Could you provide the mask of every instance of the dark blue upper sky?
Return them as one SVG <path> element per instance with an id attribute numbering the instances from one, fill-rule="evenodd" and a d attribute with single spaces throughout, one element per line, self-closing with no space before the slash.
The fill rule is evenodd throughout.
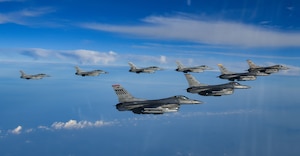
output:
<path id="1" fill-rule="evenodd" d="M 208 0 L 189 0 L 163 1 L 159 0 L 105 1 L 90 0 L 86 1 L 72 0 L 50 1 L 26 0 L 0 0 L 0 155 L 179 155 L 299 155 L 299 109 L 300 43 L 300 1 L 294 0 Z M 221 63 L 231 71 L 242 72 L 248 68 L 246 59 L 250 59 L 261 66 L 280 64 L 287 66 L 291 69 L 264 77 L 259 77 L 254 81 L 240 82 L 250 86 L 251 89 L 235 91 L 234 95 L 218 97 L 205 97 L 185 92 L 188 85 L 182 73 L 173 71 L 176 67 L 175 61 L 179 60 L 187 66 L 206 64 L 215 70 L 193 75 L 201 82 L 207 84 L 218 84 L 227 82 L 216 77 L 220 74 L 217 65 Z M 118 112 L 115 108 L 117 98 L 111 86 L 116 83 L 121 84 L 136 97 L 151 99 L 162 98 L 181 94 L 204 102 L 204 104 L 195 106 L 182 106 L 179 112 L 161 115 L 137 115 L 130 112 Z M 166 69 L 153 74 L 138 74 L 128 73 L 130 61 L 141 67 L 156 65 Z M 101 69 L 110 73 L 97 77 L 79 77 L 75 75 L 75 64 L 86 70 Z M 45 73 L 52 76 L 41 80 L 31 81 L 20 79 L 19 69 L 29 74 Z"/>

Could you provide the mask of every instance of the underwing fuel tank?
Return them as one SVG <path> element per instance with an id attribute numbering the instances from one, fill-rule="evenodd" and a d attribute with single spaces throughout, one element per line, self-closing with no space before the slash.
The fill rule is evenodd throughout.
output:
<path id="1" fill-rule="evenodd" d="M 144 110 L 142 112 L 145 114 L 163 114 L 164 112 L 164 110 L 163 109 L 155 108 L 144 108 Z"/>
<path id="2" fill-rule="evenodd" d="M 257 78 L 254 76 L 241 76 L 238 80 L 244 81 L 255 80 Z"/>

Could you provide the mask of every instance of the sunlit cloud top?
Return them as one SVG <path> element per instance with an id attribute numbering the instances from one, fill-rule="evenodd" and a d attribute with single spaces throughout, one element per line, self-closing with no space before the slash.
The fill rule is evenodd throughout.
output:
<path id="1" fill-rule="evenodd" d="M 99 23 L 85 23 L 81 25 L 84 28 L 123 34 L 133 35 L 142 38 L 147 38 L 165 40 L 176 40 L 193 42 L 206 44 L 225 45 L 245 47 L 298 47 L 300 44 L 300 32 L 285 32 L 279 31 L 269 28 L 269 29 L 262 27 L 224 20 L 205 20 L 194 18 L 190 16 L 174 16 L 170 17 L 156 16 L 151 16 L 143 19 L 141 24 L 133 25 L 114 25 Z"/>

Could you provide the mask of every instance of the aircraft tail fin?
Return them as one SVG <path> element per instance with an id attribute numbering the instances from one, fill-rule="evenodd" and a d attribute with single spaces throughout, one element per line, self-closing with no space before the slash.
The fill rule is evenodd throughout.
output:
<path id="1" fill-rule="evenodd" d="M 186 78 L 187 82 L 188 80 L 189 87 L 201 86 L 205 86 L 205 84 L 200 84 L 200 82 L 194 77 L 190 74 L 184 74 Z"/>
<path id="2" fill-rule="evenodd" d="M 25 76 L 26 75 L 24 71 L 20 70 L 21 76 Z"/>
<path id="3" fill-rule="evenodd" d="M 251 60 L 247 60 L 247 64 L 248 63 L 250 69 L 253 68 L 259 68 L 259 66 L 255 65 Z"/>
<path id="4" fill-rule="evenodd" d="M 129 65 L 131 69 L 136 69 L 137 68 L 136 65 L 131 62 L 128 62 Z"/>
<path id="5" fill-rule="evenodd" d="M 180 61 L 176 61 L 176 62 L 178 69 L 180 69 L 184 68 L 184 66 Z"/>
<path id="6" fill-rule="evenodd" d="M 226 69 L 222 64 L 218 64 L 219 69 L 222 74 L 232 74 L 235 72 L 232 72 L 228 70 L 227 71 L 227 67 Z"/>
<path id="7" fill-rule="evenodd" d="M 118 97 L 118 101 L 121 103 L 122 102 L 127 102 L 134 101 L 138 100 L 138 99 L 134 97 L 124 88 L 121 85 L 117 84 L 116 85 L 112 85 L 113 88 Z"/>
<path id="8" fill-rule="evenodd" d="M 76 73 L 78 73 L 82 72 L 82 71 L 77 65 L 76 67 L 75 65 Z"/>

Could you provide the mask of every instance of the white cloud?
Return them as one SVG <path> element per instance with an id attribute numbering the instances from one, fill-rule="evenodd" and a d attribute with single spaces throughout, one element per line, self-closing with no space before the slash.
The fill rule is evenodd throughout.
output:
<path id="1" fill-rule="evenodd" d="M 49 127 L 45 126 L 39 126 L 37 127 L 38 129 L 51 130 Z"/>
<path id="2" fill-rule="evenodd" d="M 142 67 L 157 64 L 155 63 L 166 64 L 168 63 L 167 56 L 163 55 L 157 56 L 147 55 L 143 55 L 127 54 L 122 54 L 124 55 L 120 55 L 123 59 L 125 58 L 126 60 L 136 63 L 136 64 L 138 67 Z"/>
<path id="3" fill-rule="evenodd" d="M 38 131 L 36 130 L 44 130 L 48 131 L 63 130 L 81 129 L 90 128 L 97 128 L 105 126 L 115 125 L 115 124 L 119 123 L 119 122 L 115 120 L 113 121 L 108 121 L 98 120 L 93 122 L 84 120 L 80 121 L 74 120 L 70 120 L 66 122 L 55 122 L 50 126 L 45 126 L 41 125 L 34 128 L 23 129 L 23 127 L 19 125 L 15 129 L 9 130 L 0 130 L 0 138 L 9 134 L 19 135 L 20 134 L 23 132 L 26 133 L 33 133 Z"/>
<path id="4" fill-rule="evenodd" d="M 16 134 L 16 135 L 20 134 L 22 130 L 22 126 L 19 126 L 9 132 L 13 133 L 11 134 Z"/>
<path id="5" fill-rule="evenodd" d="M 54 51 L 40 48 L 32 48 L 28 50 L 27 49 L 24 53 L 23 51 L 23 54 L 32 56 L 33 57 L 37 59 L 40 58 L 45 58 L 50 56 L 54 54 L 55 53 Z"/>
<path id="6" fill-rule="evenodd" d="M 160 63 L 164 64 L 167 63 L 167 57 L 165 56 L 160 56 Z"/>
<path id="7" fill-rule="evenodd" d="M 0 24 L 7 23 L 13 23 L 23 25 L 32 25 L 33 23 L 32 18 L 34 17 L 38 17 L 43 15 L 49 13 L 53 12 L 55 10 L 53 8 L 45 7 L 43 8 L 39 8 L 25 9 L 13 12 L 4 13 L 0 13 Z M 30 21 L 28 20 L 31 19 Z"/>
<path id="8" fill-rule="evenodd" d="M 107 64 L 115 61 L 116 59 L 117 53 L 111 51 L 107 53 L 103 53 L 95 51 L 90 50 L 86 50 L 82 49 L 80 50 L 76 50 L 72 52 L 76 58 L 77 57 L 80 61 L 81 63 L 88 64 L 96 64 L 100 62 L 104 64 Z"/>
<path id="9" fill-rule="evenodd" d="M 136 25 L 113 25 L 90 23 L 80 25 L 85 28 L 116 33 L 121 33 L 138 36 L 142 38 L 149 38 L 166 40 L 180 40 L 200 43 L 220 45 L 227 45 L 249 47 L 298 47 L 300 44 L 300 32 L 290 32 L 276 31 L 271 29 L 229 21 L 216 21 L 202 20 L 191 17 L 184 17 L 180 16 L 170 17 L 150 16 L 143 20 L 144 24 Z"/>
<path id="10" fill-rule="evenodd" d="M 57 129 L 80 129 L 87 128 L 100 127 L 105 125 L 109 125 L 113 123 L 111 122 L 105 122 L 101 120 L 95 121 L 96 122 L 84 121 L 70 120 L 66 122 L 54 122 L 51 126 L 51 128 L 56 130 Z"/>
<path id="11" fill-rule="evenodd" d="M 102 52 L 90 50 L 83 49 L 71 50 L 54 50 L 38 48 L 33 48 L 29 49 L 26 49 L 22 50 L 21 54 L 26 56 L 31 57 L 36 60 L 42 59 L 41 60 L 45 59 L 48 60 L 65 62 L 69 60 L 70 62 L 75 61 L 76 65 L 77 63 L 86 64 L 96 64 L 101 63 L 106 65 L 110 63 L 112 63 L 116 61 L 118 55 L 117 53 L 112 51 L 106 52 Z"/>

